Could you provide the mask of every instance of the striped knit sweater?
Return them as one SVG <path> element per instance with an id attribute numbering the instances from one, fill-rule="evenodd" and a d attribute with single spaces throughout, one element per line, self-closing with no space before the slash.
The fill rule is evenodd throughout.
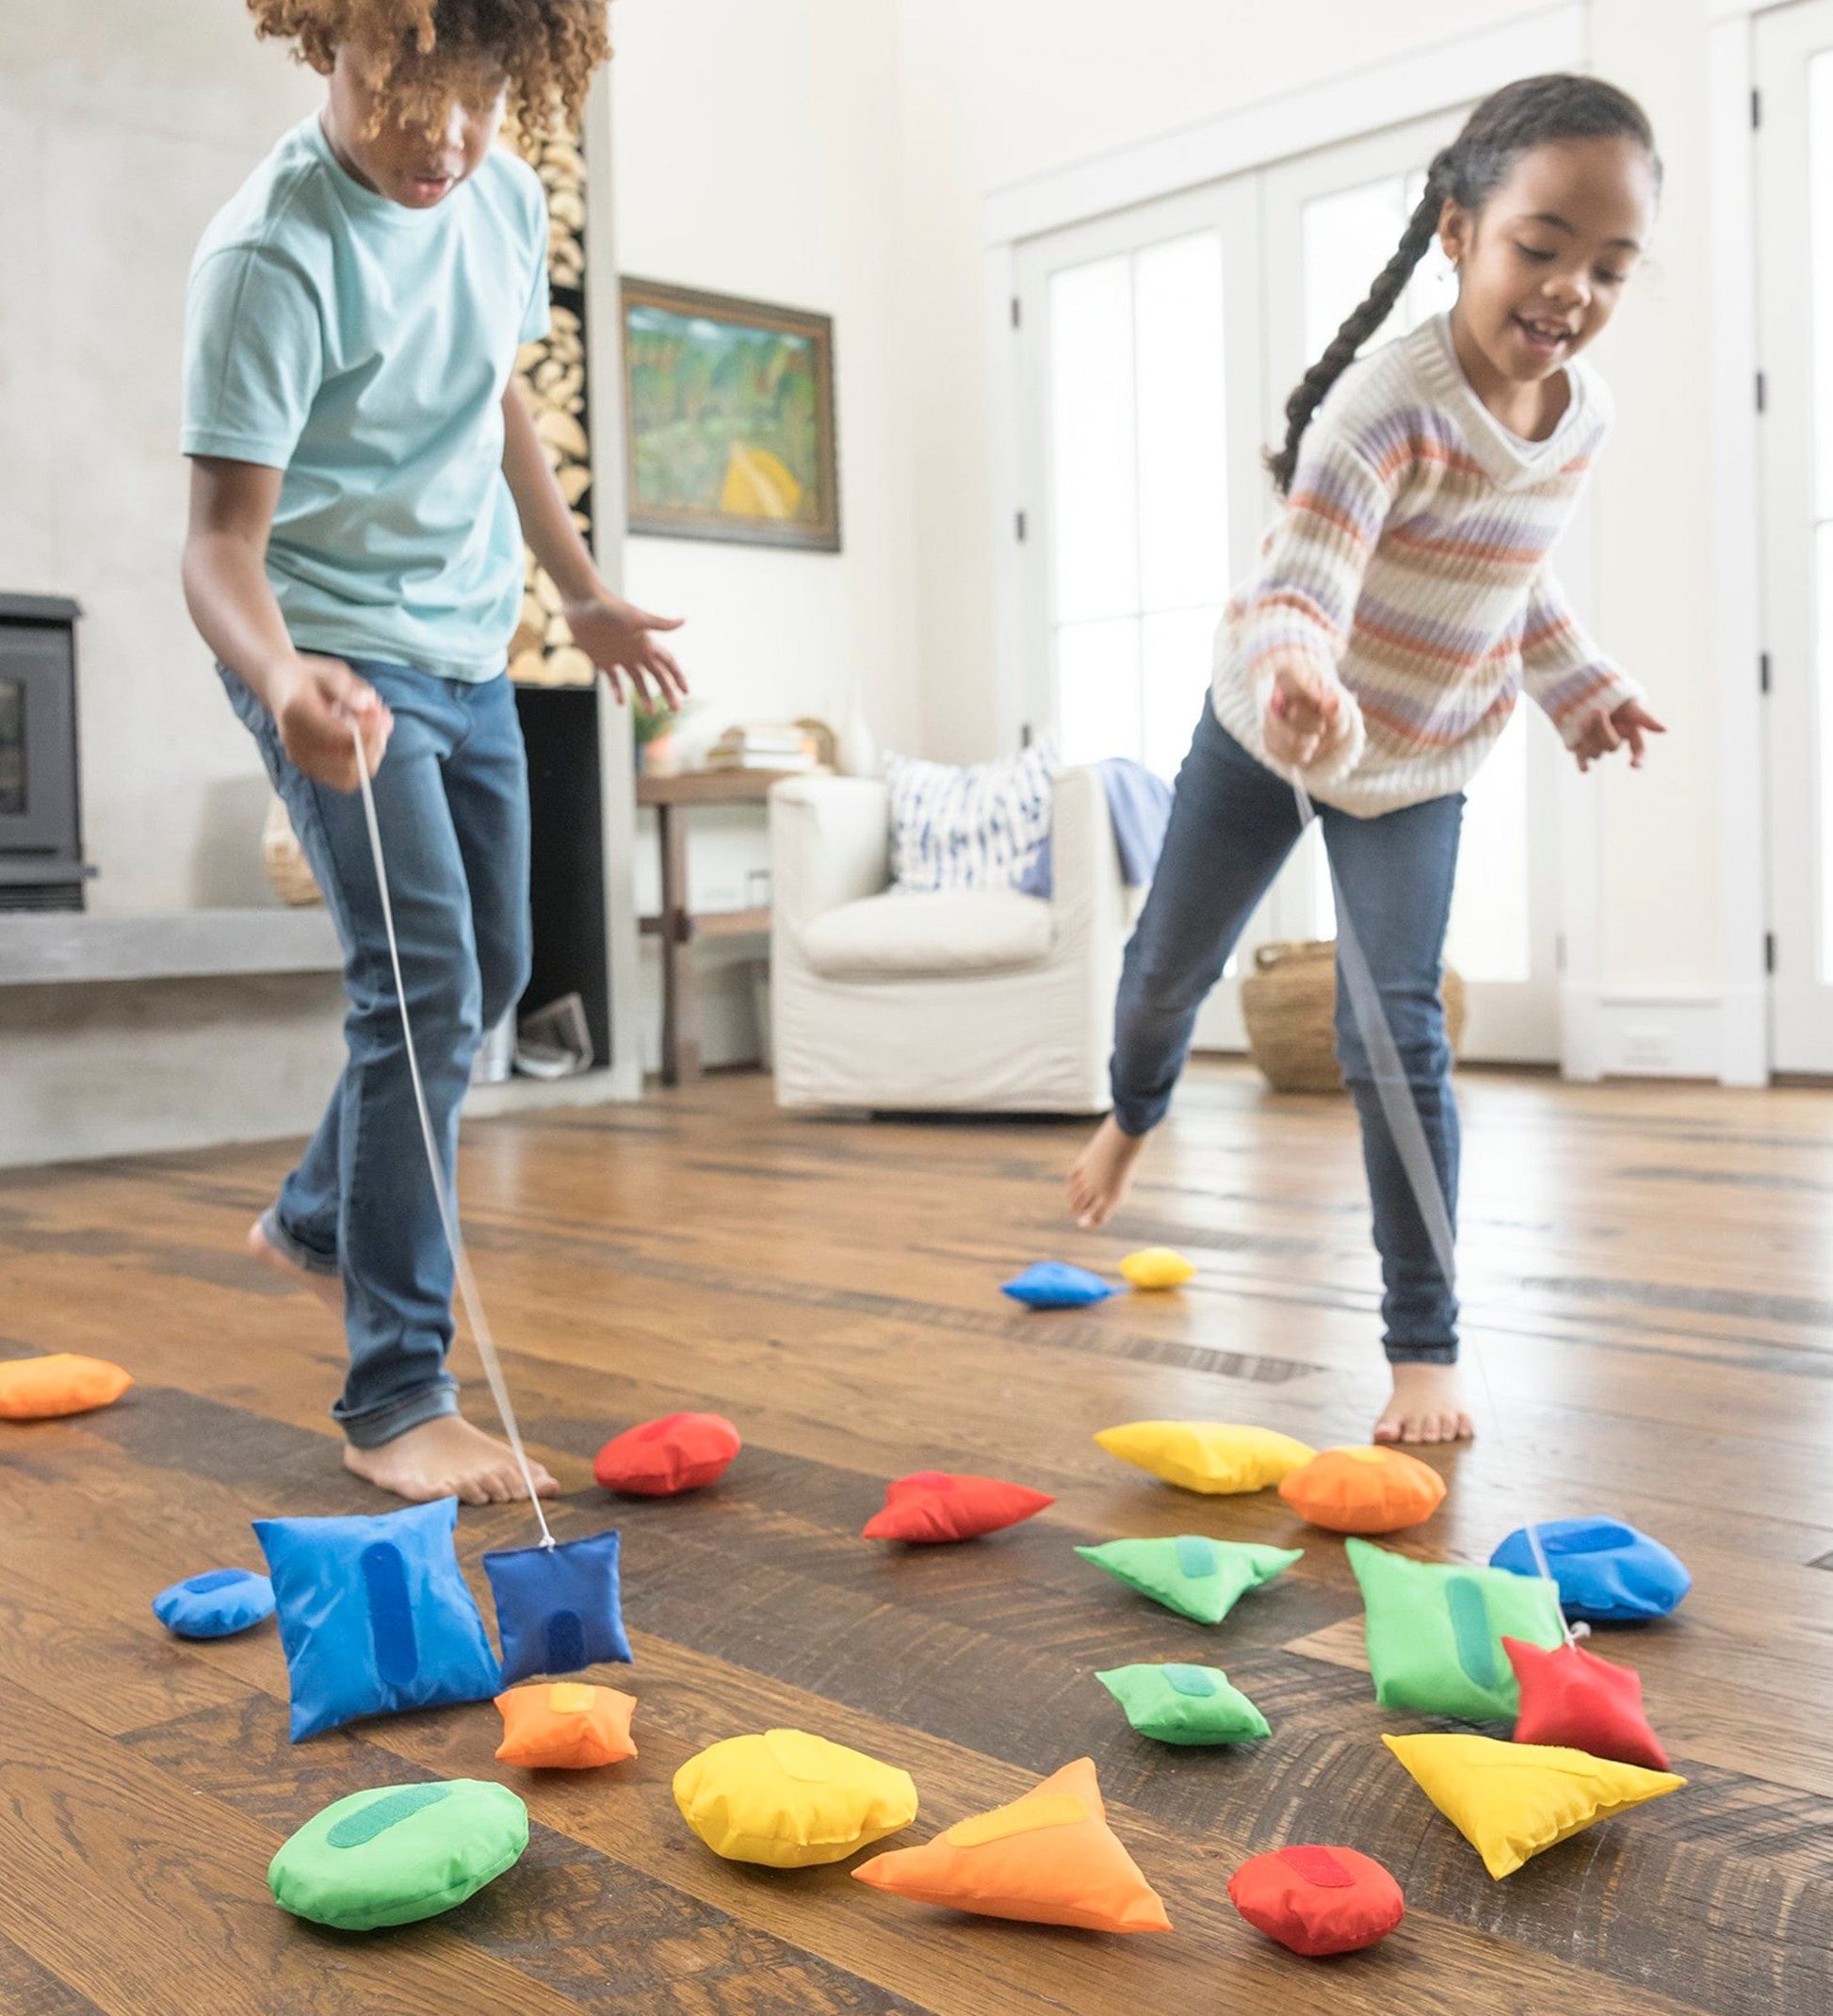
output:
<path id="1" fill-rule="evenodd" d="M 1335 730 L 1302 779 L 1314 797 L 1358 816 L 1372 816 L 1462 789 L 1503 731 L 1523 685 L 1571 744 L 1591 710 L 1644 695 L 1582 633 L 1549 563 L 1612 418 L 1606 387 L 1582 359 L 1566 367 L 1571 398 L 1553 434 L 1533 444 L 1507 432 L 1475 397 L 1457 364 L 1447 317 L 1440 316 L 1349 367 L 1306 431 L 1288 503 L 1263 544 L 1255 577 L 1232 601 L 1218 631 L 1212 699 L 1221 724 L 1270 768 L 1260 725 L 1275 660 L 1296 651 L 1342 696 Z"/>

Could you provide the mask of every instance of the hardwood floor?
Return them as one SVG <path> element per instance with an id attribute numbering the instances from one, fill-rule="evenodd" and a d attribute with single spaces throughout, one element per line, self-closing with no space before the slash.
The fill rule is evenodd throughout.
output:
<path id="1" fill-rule="evenodd" d="M 285 1739 L 285 1672 L 272 1627 L 212 1645 L 169 1639 L 147 1608 L 166 1583 L 218 1564 L 258 1564 L 251 1516 L 382 1509 L 384 1501 L 342 1472 L 329 1419 L 343 1347 L 319 1304 L 245 1262 L 239 1239 L 287 1162 L 273 1146 L 0 1176 L 0 1353 L 73 1349 L 117 1358 L 140 1382 L 116 1408 L 70 1423 L 0 1428 L 0 2009 L 8 2016 L 354 2015 L 827 2016 L 827 2012 L 1327 2012 L 1330 2016 L 1828 2015 L 1833 1979 L 1833 1097 L 1468 1077 L 1463 1252 L 1475 1446 L 1434 1456 L 1452 1490 L 1411 1550 L 1478 1561 L 1521 1519 L 1607 1511 L 1652 1530 L 1690 1562 L 1696 1588 L 1674 1620 L 1598 1643 L 1638 1667 L 1686 1790 L 1561 1845 L 1498 1885 L 1377 1741 L 1429 1723 L 1375 1708 L 1362 1661 L 1359 1604 L 1338 1541 L 1299 1528 L 1274 1495 L 1199 1501 L 1125 1471 L 1089 1440 L 1108 1423 L 1160 1414 L 1262 1422 L 1319 1443 L 1364 1439 L 1384 1390 L 1359 1159 L 1345 1103 L 1266 1098 L 1244 1069 L 1196 1068 L 1120 1223 L 1097 1237 L 1065 1228 L 1059 1184 L 1080 1129 L 1039 1124 L 845 1123 L 778 1116 L 762 1080 L 720 1080 L 623 1107 L 492 1121 L 466 1132 L 466 1224 L 529 1437 L 570 1490 L 554 1520 L 561 1538 L 620 1524 L 633 1642 L 639 1761 L 605 1773 L 536 1777 L 494 1764 L 500 1720 L 488 1705 L 376 1722 L 293 1748 Z M 668 1790 L 678 1764 L 720 1736 L 785 1723 L 814 1729 L 912 1771 L 924 1802 L 913 1839 L 1005 1799 L 1078 1754 L 1095 1758 L 1115 1827 L 1168 1905 L 1176 1935 L 1129 1941 L 949 1917 L 861 1891 L 843 1868 L 782 1875 L 722 1864 L 685 1831 Z M 530 1804 L 531 1849 L 516 1869 L 447 1918 L 364 1939 L 315 1932 L 272 1906 L 263 1878 L 278 1842 L 335 1796 L 432 1773 L 505 1778 Z M 1342 1840 L 1382 1857 L 1403 1880 L 1410 1914 L 1381 1949 L 1339 1963 L 1290 1959 L 1237 1919 L 1224 1887 L 1247 1853 L 1298 1840 Z M 1300 1567 L 1210 1634 L 1144 1602 L 1077 1561 L 1074 1542 L 1182 1529 L 1306 1546 Z M 1093 1669 L 1175 1656 L 1214 1660 L 1269 1715 L 1273 1738 L 1241 1751 L 1166 1751 L 1130 1734 Z M 1042 1520 L 966 1548 L 896 1553 L 857 1539 L 889 1476 L 929 1466 L 1003 1473 L 1059 1494 Z M 680 1502 L 610 1502 L 590 1483 L 590 1456 L 608 1435 L 646 1414 L 697 1406 L 731 1414 L 747 1449 L 720 1487 Z M 1026 1316 L 996 1293 L 1018 1264 L 1051 1255 L 1099 1265 L 1162 1240 L 1201 1265 L 1181 1296 L 1119 1298 L 1082 1315 Z M 479 1553 L 529 1537 L 525 1513 L 465 1510 L 460 1552 L 482 1597 Z M 474 1358 L 459 1345 L 469 1410 L 489 1417 Z"/>

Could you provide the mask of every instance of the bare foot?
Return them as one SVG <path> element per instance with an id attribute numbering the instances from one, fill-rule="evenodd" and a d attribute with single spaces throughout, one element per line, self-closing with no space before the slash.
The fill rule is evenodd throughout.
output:
<path id="1" fill-rule="evenodd" d="M 1132 1168 L 1144 1145 L 1145 1136 L 1127 1136 L 1109 1114 L 1073 1164 L 1067 1178 L 1068 1201 L 1079 1227 L 1090 1230 L 1102 1226 L 1124 1201 L 1130 1185 Z"/>
<path id="2" fill-rule="evenodd" d="M 261 1219 L 257 1218 L 251 1227 L 245 1243 L 247 1251 L 254 1260 L 285 1276 L 294 1286 L 305 1288 L 341 1318 L 343 1308 L 342 1279 L 337 1276 L 316 1273 L 297 1263 L 269 1240 Z"/>
<path id="3" fill-rule="evenodd" d="M 527 1501 L 528 1492 L 509 1445 L 479 1429 L 455 1414 L 430 1420 L 375 1448 L 345 1447 L 345 1468 L 380 1488 L 413 1502 L 425 1502 L 455 1494 L 468 1504 Z M 558 1483 L 531 1455 L 529 1464 L 539 1496 L 559 1496 Z"/>
<path id="4" fill-rule="evenodd" d="M 1433 1444 L 1471 1439 L 1475 1435 L 1472 1421 L 1463 1406 L 1458 1378 L 1454 1366 L 1420 1362 L 1393 1364 L 1393 1395 L 1372 1431 L 1375 1443 Z"/>

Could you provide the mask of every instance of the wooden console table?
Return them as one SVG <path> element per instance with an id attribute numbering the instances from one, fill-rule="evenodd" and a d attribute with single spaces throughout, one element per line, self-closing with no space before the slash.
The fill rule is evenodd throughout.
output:
<path id="1" fill-rule="evenodd" d="M 767 906 L 693 915 L 689 906 L 687 835 L 689 813 L 697 806 L 765 803 L 771 786 L 788 772 L 738 769 L 689 771 L 671 775 L 639 775 L 636 803 L 657 811 L 660 852 L 661 913 L 640 919 L 641 934 L 660 938 L 663 990 L 661 1078 L 669 1085 L 697 1080 L 702 1074 L 702 1048 L 689 948 L 696 937 L 719 937 L 769 933 L 771 910 Z"/>

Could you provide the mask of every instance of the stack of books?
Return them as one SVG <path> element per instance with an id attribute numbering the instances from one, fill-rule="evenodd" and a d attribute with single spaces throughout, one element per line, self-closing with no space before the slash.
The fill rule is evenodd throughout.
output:
<path id="1" fill-rule="evenodd" d="M 752 723 L 733 725 L 723 732 L 706 753 L 705 763 L 710 769 L 781 772 L 809 772 L 819 767 L 819 754 L 813 738 L 794 723 Z"/>

